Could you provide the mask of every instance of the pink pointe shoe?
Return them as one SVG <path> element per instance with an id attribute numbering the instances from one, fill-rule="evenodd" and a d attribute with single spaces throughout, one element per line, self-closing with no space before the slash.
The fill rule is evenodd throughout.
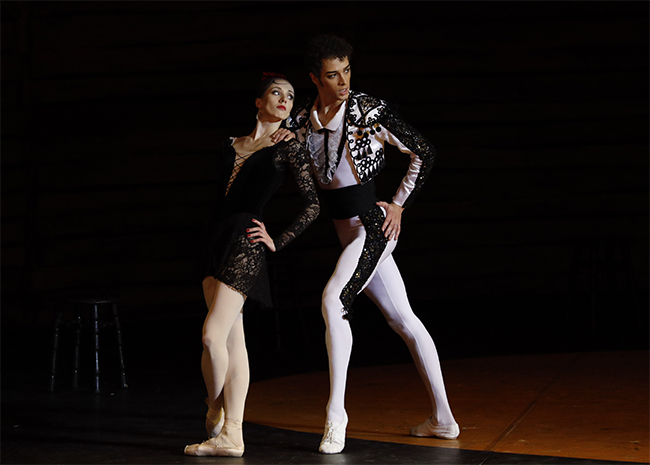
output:
<path id="1" fill-rule="evenodd" d="M 431 417 L 423 423 L 415 427 L 410 430 L 410 435 L 418 437 L 433 437 L 450 440 L 456 439 L 460 433 L 460 429 L 457 424 L 447 425 L 435 425 L 431 422 Z"/>
<path id="2" fill-rule="evenodd" d="M 232 439 L 228 435 L 229 431 L 232 435 L 233 432 L 241 434 L 242 421 L 228 420 L 224 425 L 222 432 L 219 436 L 209 439 L 201 443 L 189 445 L 185 447 L 184 452 L 186 455 L 197 456 L 212 456 L 241 457 L 244 453 L 245 449 L 243 445 L 239 445 Z"/>
<path id="3" fill-rule="evenodd" d="M 336 426 L 330 421 L 326 422 L 324 435 L 319 447 L 319 452 L 325 454 L 336 454 L 342 452 L 345 446 L 346 429 L 348 422 L 348 418 L 347 413 L 344 413 L 344 419 L 342 423 Z"/>

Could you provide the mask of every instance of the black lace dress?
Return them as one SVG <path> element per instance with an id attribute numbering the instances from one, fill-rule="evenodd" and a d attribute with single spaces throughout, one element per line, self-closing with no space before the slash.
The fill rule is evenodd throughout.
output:
<path id="1" fill-rule="evenodd" d="M 251 219 L 262 220 L 264 206 L 282 183 L 287 169 L 291 171 L 297 183 L 304 206 L 303 210 L 285 230 L 273 240 L 278 252 L 300 234 L 319 214 L 319 205 L 316 190 L 310 172 L 309 162 L 303 145 L 295 139 L 264 148 L 250 155 L 236 172 L 238 157 L 232 145 L 235 139 L 231 138 L 224 143 L 218 187 L 219 197 L 209 225 L 207 241 L 203 256 L 203 277 L 212 276 L 247 297 L 271 306 L 271 300 L 266 261 L 266 246 L 261 242 L 251 244 L 245 229 L 257 226 Z"/>

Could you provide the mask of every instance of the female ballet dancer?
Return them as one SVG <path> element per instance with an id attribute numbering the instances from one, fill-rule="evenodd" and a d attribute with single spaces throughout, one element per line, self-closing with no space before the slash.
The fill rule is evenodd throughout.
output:
<path id="1" fill-rule="evenodd" d="M 316 191 L 310 172 L 309 161 L 303 147 L 281 124 L 289 116 L 294 100 L 294 88 L 283 75 L 264 73 L 255 102 L 258 110 L 256 127 L 250 135 L 231 138 L 225 143 L 221 174 L 218 185 L 220 196 L 213 215 L 207 249 L 203 289 L 208 310 L 203 329 L 203 350 L 201 366 L 208 393 L 206 423 L 208 439 L 201 443 L 186 446 L 184 454 L 198 456 L 242 456 L 244 452 L 242 425 L 245 401 L 249 384 L 249 368 L 244 336 L 242 308 L 247 297 L 270 305 L 271 301 L 265 257 L 266 250 L 279 251 L 298 235 L 318 216 L 320 208 Z M 303 210 L 283 233 L 274 239 L 270 237 L 261 219 L 263 207 L 282 182 L 286 169 L 290 170 L 295 178 L 304 204 Z"/>

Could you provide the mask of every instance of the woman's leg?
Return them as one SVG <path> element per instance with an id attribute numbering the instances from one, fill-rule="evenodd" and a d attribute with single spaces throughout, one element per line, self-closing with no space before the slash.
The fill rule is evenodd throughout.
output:
<path id="1" fill-rule="evenodd" d="M 208 412 L 206 416 L 206 429 L 208 438 L 217 436 L 220 432 L 222 428 L 224 420 L 223 399 L 223 392 L 216 399 L 211 400 L 209 395 L 205 400 L 208 407 Z M 215 296 L 218 280 L 213 277 L 209 276 L 203 280 L 203 291 L 207 309 L 210 309 Z M 202 371 L 205 379 L 207 374 L 211 369 L 209 354 L 204 348 L 201 361 Z"/>
<path id="2" fill-rule="evenodd" d="M 211 410 L 218 409 L 222 398 L 225 417 L 223 428 L 218 436 L 196 445 L 186 446 L 185 453 L 189 455 L 223 455 L 240 456 L 244 449 L 242 430 L 244 407 L 249 384 L 249 368 L 243 328 L 242 308 L 245 298 L 240 294 L 214 278 L 205 278 L 204 283 L 204 294 L 209 304 L 209 311 L 203 327 L 203 341 L 202 370 L 208 393 L 208 404 Z"/>
<path id="3" fill-rule="evenodd" d="M 203 330 L 203 341 L 204 347 L 202 359 L 202 370 L 208 393 L 208 404 L 211 410 L 219 409 L 223 403 L 226 420 L 242 421 L 245 403 L 249 382 L 249 367 L 244 335 L 242 309 L 245 298 L 240 294 L 214 278 L 205 278 L 204 285 L 206 300 L 212 296 Z"/>
<path id="4" fill-rule="evenodd" d="M 219 436 L 221 439 L 225 436 L 237 447 L 243 447 L 242 424 L 244 415 L 245 403 L 249 387 L 250 373 L 243 326 L 243 316 L 240 312 L 230 332 L 227 343 L 229 358 L 229 364 L 224 383 L 223 393 L 225 416 L 224 428 Z"/>
<path id="5" fill-rule="evenodd" d="M 245 299 L 242 295 L 212 277 L 208 277 L 203 281 L 204 295 L 208 304 L 208 311 L 203 328 L 203 351 L 201 363 L 202 370 L 208 393 L 208 405 L 212 408 L 219 408 L 221 404 L 222 392 L 229 367 L 228 340 L 231 330 L 240 316 Z"/>
<path id="6" fill-rule="evenodd" d="M 413 312 L 409 303 L 403 280 L 391 255 L 378 266 L 374 276 L 368 284 L 364 291 L 381 310 L 391 328 L 397 332 L 406 343 L 430 396 L 432 408 L 430 423 L 434 426 L 447 426 L 456 424 L 448 402 L 438 355 L 435 345 L 429 333 L 421 321 Z"/>

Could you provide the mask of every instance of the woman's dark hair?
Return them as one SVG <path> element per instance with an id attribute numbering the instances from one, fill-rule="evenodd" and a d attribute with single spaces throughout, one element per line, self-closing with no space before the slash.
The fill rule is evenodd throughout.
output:
<path id="1" fill-rule="evenodd" d="M 349 61 L 353 52 L 353 48 L 345 39 L 332 35 L 319 35 L 311 39 L 307 45 L 305 55 L 305 64 L 309 71 L 319 78 L 322 68 L 322 60 L 329 60 L 337 58 L 342 60 L 347 57 Z"/>
<path id="2" fill-rule="evenodd" d="M 291 83 L 284 75 L 276 73 L 268 72 L 264 72 L 260 81 L 257 89 L 256 98 L 262 98 L 267 90 L 273 83 L 277 83 L 278 80 L 283 80 Z"/>

